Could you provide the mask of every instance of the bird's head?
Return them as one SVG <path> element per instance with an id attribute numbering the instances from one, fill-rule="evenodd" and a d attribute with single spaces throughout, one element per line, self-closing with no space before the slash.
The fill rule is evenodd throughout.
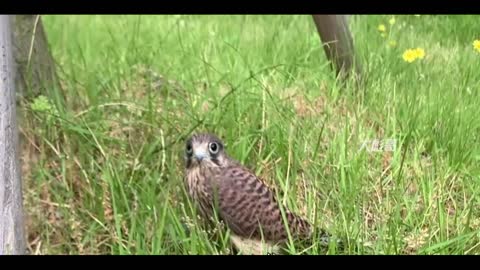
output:
<path id="1" fill-rule="evenodd" d="M 198 166 L 216 167 L 220 167 L 224 166 L 228 162 L 228 158 L 226 154 L 224 149 L 224 145 L 220 139 L 216 135 L 205 133 L 200 133 L 192 136 L 186 141 L 185 150 L 186 168 L 192 168 Z"/>

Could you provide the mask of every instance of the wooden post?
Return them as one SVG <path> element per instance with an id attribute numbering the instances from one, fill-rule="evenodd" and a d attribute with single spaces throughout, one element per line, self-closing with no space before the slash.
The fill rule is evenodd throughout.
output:
<path id="1" fill-rule="evenodd" d="M 314 21 L 326 54 L 328 59 L 333 63 L 337 76 L 344 78 L 350 75 L 355 66 L 355 72 L 360 76 L 360 66 L 355 61 L 355 56 L 352 36 L 348 27 L 346 15 L 313 15 L 313 19 Z"/>
<path id="2" fill-rule="evenodd" d="M 16 15 L 11 17 L 11 23 L 13 34 L 13 38 L 12 42 L 13 48 L 13 56 L 16 64 L 15 89 L 17 95 L 30 100 L 41 94 L 45 95 L 50 90 L 55 88 L 62 89 L 57 76 L 56 71 L 55 62 L 49 49 L 48 40 L 43 25 L 41 15 Z M 65 98 L 61 95 L 62 103 Z"/>
<path id="3" fill-rule="evenodd" d="M 24 228 L 22 188 L 19 163 L 18 148 L 18 135 L 16 119 L 15 79 L 14 75 L 15 71 L 13 55 L 12 38 L 12 29 L 9 15 L 0 15 L 0 124 L 0 255 L 9 254 L 24 254 L 26 250 L 26 242 Z"/>

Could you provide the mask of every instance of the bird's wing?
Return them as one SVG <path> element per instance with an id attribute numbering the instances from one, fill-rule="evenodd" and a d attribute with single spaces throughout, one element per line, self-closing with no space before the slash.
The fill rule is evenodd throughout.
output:
<path id="1" fill-rule="evenodd" d="M 287 231 L 280 207 L 269 187 L 265 184 L 252 173 L 243 167 L 239 166 L 231 166 L 221 171 L 217 176 L 217 180 L 219 185 L 218 196 L 218 208 L 220 216 L 233 233 L 241 237 L 263 239 L 269 241 L 281 241 L 287 238 Z M 286 220 L 290 231 L 293 237 L 308 234 L 310 226 L 307 222 L 285 209 Z"/>

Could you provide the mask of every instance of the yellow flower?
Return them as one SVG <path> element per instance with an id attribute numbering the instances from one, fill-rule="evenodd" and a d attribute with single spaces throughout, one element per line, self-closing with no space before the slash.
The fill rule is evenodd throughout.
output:
<path id="1" fill-rule="evenodd" d="M 473 46 L 476 51 L 480 53 L 480 40 L 476 39 L 478 40 L 476 40 L 473 42 Z"/>
<path id="2" fill-rule="evenodd" d="M 415 50 L 409 49 L 404 52 L 402 58 L 403 56 L 404 61 L 407 61 L 405 62 L 411 63 L 415 61 L 417 55 Z"/>
<path id="3" fill-rule="evenodd" d="M 392 47 L 396 47 L 397 43 L 396 41 L 392 40 L 390 41 L 389 42 L 389 46 Z"/>
<path id="4" fill-rule="evenodd" d="M 417 49 L 410 49 L 406 50 L 403 54 L 403 57 L 404 61 L 411 63 L 415 61 L 417 59 L 422 59 L 425 57 L 425 53 L 424 49 L 420 48 L 415 48 Z"/>
<path id="5" fill-rule="evenodd" d="M 418 49 L 415 49 L 415 53 L 417 58 L 422 59 L 424 58 L 425 54 L 425 53 L 424 49 L 420 48 L 416 48 Z"/>
<path id="6" fill-rule="evenodd" d="M 393 17 L 389 20 L 389 24 L 391 25 L 395 24 L 395 18 Z"/>
<path id="7" fill-rule="evenodd" d="M 387 31 L 386 30 L 386 26 L 384 24 L 380 24 L 378 27 L 378 31 L 383 32 Z"/>

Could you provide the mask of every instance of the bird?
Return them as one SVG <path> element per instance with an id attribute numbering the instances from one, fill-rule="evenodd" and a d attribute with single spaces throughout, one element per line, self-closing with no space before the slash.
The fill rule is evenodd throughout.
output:
<path id="1" fill-rule="evenodd" d="M 188 195 L 196 205 L 202 219 L 211 221 L 218 220 L 224 223 L 231 233 L 231 241 L 235 249 L 242 254 L 258 255 L 267 254 L 277 254 L 281 252 L 281 248 L 287 243 L 289 234 L 294 239 L 306 240 L 312 238 L 313 228 L 310 222 L 281 205 L 275 195 L 275 191 L 249 169 L 236 160 L 229 156 L 221 139 L 213 133 L 196 133 L 186 140 L 185 147 L 185 179 Z M 326 233 L 322 230 L 321 238 L 325 241 Z"/>

